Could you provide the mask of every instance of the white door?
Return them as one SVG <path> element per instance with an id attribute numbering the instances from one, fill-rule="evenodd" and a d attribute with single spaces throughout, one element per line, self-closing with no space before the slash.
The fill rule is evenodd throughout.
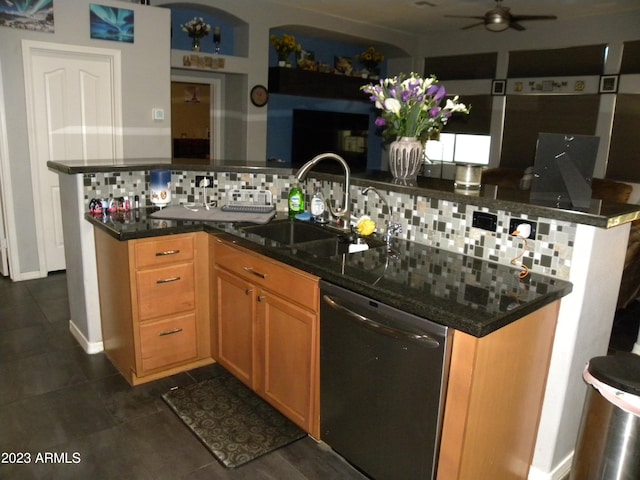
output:
<path id="1" fill-rule="evenodd" d="M 4 209 L 2 200 L 4 194 L 2 190 L 1 181 L 0 182 L 0 275 L 5 276 L 9 276 L 8 253 L 8 245 L 7 238 L 5 230 L 4 214 L 3 209 Z"/>
<path id="2" fill-rule="evenodd" d="M 8 160 L 8 152 L 7 145 L 8 141 L 6 127 L 6 116 L 4 103 L 0 101 L 0 274 L 3 276 L 9 276 L 9 246 L 8 229 L 5 225 L 9 222 L 8 211 L 12 205 L 10 198 L 11 193 L 8 176 L 9 169 Z M 4 88 L 2 78 L 2 62 L 0 58 L 0 98 L 4 98 Z"/>
<path id="3" fill-rule="evenodd" d="M 48 160 L 72 160 L 107 159 L 114 161 L 118 153 L 119 101 L 119 51 L 82 48 L 64 45 L 25 41 L 23 49 L 28 123 L 30 128 L 30 149 L 32 176 L 41 268 L 47 272 L 65 269 L 65 263 L 58 176 L 49 170 L 46 164 Z"/>

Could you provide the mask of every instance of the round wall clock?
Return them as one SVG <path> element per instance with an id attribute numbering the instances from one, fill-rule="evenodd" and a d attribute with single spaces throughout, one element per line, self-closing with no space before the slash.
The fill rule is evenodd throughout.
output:
<path id="1" fill-rule="evenodd" d="M 262 85 L 256 85 L 251 89 L 250 96 L 251 101 L 255 106 L 262 107 L 267 104 L 269 96 L 268 91 L 266 87 Z"/>

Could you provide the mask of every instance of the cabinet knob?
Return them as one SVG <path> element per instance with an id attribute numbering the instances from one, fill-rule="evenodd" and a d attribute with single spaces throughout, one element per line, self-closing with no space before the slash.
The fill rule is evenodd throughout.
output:
<path id="1" fill-rule="evenodd" d="M 245 293 L 246 295 L 250 295 L 253 291 L 253 289 L 247 288 L 246 290 L 245 288 Z"/>
<path id="2" fill-rule="evenodd" d="M 266 296 L 262 295 L 261 295 L 257 297 L 257 301 L 260 302 L 261 302 L 266 299 Z"/>

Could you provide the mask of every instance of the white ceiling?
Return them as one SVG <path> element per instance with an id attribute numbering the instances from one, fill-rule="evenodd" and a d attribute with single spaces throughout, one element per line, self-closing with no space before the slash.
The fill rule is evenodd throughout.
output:
<path id="1" fill-rule="evenodd" d="M 445 18 L 445 15 L 458 15 L 483 16 L 485 12 L 494 8 L 496 4 L 493 0 L 431 0 L 420 2 L 420 0 L 270 0 L 274 3 L 334 16 L 389 29 L 408 33 L 423 34 L 427 32 L 443 32 L 455 30 L 479 21 L 478 20 L 459 18 Z M 528 30 L 535 29 L 537 24 L 553 21 L 560 22 L 585 17 L 599 16 L 640 11 L 640 0 L 504 0 L 501 6 L 511 8 L 511 15 L 556 15 L 558 20 L 532 21 L 520 22 Z"/>

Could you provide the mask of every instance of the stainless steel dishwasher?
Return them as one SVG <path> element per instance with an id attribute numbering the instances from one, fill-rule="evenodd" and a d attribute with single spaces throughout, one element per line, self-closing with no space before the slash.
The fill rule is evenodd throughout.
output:
<path id="1" fill-rule="evenodd" d="M 356 467 L 375 480 L 427 480 L 435 477 L 444 401 L 448 372 L 452 331 L 446 327 L 386 305 L 332 284 L 321 281 L 320 335 L 321 375 L 321 439 Z"/>

